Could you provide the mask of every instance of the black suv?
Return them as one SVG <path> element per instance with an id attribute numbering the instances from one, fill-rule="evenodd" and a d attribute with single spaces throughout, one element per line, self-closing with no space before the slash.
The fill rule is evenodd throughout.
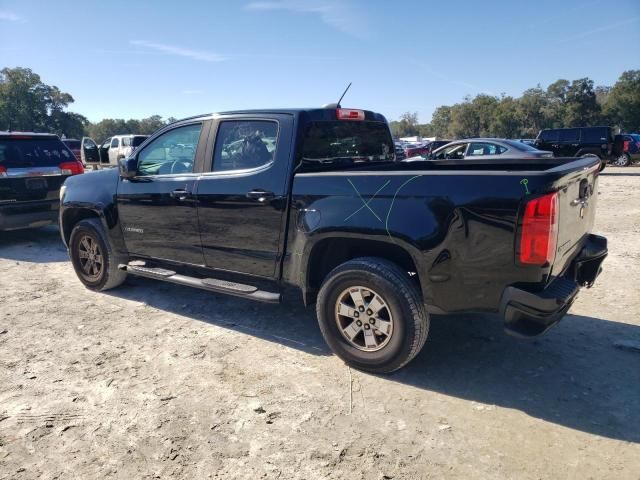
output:
<path id="1" fill-rule="evenodd" d="M 82 164 L 77 160 L 72 152 L 56 135 L 18 132 L 0 132 L 0 231 L 43 226 L 57 222 L 58 218 L 60 188 L 68 176 L 84 173 Z"/>
<path id="2" fill-rule="evenodd" d="M 622 138 L 614 133 L 612 127 L 602 126 L 596 127 L 586 127 L 551 129 L 541 130 L 536 138 L 534 146 L 540 150 L 551 151 L 557 157 L 577 157 L 589 154 L 597 156 L 604 162 L 613 161 L 622 153 L 623 145 Z"/>

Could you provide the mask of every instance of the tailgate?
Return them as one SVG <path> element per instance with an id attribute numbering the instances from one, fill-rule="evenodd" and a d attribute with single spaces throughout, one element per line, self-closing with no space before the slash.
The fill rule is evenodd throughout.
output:
<path id="1" fill-rule="evenodd" d="M 597 199 L 597 186 L 599 170 L 599 162 L 588 168 L 582 168 L 561 177 L 557 183 L 558 187 L 558 204 L 559 210 L 557 247 L 555 260 L 551 272 L 552 276 L 560 275 L 570 264 L 571 260 L 579 253 L 583 246 L 588 234 L 592 231 L 594 224 Z"/>

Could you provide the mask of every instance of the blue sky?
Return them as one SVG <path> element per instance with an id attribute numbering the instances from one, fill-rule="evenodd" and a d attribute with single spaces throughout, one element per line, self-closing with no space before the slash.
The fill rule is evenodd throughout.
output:
<path id="1" fill-rule="evenodd" d="M 315 106 L 336 101 L 349 81 L 354 83 L 343 105 L 377 110 L 393 120 L 406 111 L 418 111 L 421 122 L 428 122 L 435 107 L 460 101 L 464 96 L 480 93 L 519 95 L 527 88 L 565 78 L 569 80 L 588 76 L 598 84 L 612 85 L 624 70 L 640 68 L 640 4 L 637 0 L 535 1 L 445 1 L 287 0 L 257 1 L 251 0 L 63 1 L 0 0 L 0 67 L 24 66 L 40 74 L 44 81 L 72 94 L 76 101 L 71 108 L 94 121 L 104 118 L 140 118 L 155 114 L 179 117 L 208 112 L 245 108 Z"/>

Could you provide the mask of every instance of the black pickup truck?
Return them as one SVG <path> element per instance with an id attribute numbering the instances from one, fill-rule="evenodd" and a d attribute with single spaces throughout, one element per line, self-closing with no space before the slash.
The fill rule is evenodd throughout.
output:
<path id="1" fill-rule="evenodd" d="M 581 286 L 592 286 L 607 252 L 606 239 L 590 233 L 594 224 L 599 163 L 597 158 L 487 161 L 396 162 L 393 143 L 385 117 L 370 111 L 338 108 L 242 111 L 193 117 L 169 125 L 148 138 L 131 157 L 121 160 L 118 169 L 93 172 L 66 180 L 61 196 L 60 227 L 77 275 L 88 288 L 99 291 L 118 286 L 131 274 L 265 302 L 277 302 L 295 286 L 307 305 L 315 303 L 322 334 L 333 351 L 353 367 L 374 372 L 391 372 L 408 363 L 423 347 L 429 330 L 429 315 L 469 311 L 500 312 L 508 332 L 533 337 L 553 326 L 570 308 Z"/>

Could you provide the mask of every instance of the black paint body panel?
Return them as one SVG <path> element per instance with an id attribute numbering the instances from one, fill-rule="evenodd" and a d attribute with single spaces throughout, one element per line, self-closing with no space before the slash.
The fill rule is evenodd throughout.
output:
<path id="1" fill-rule="evenodd" d="M 234 112 L 206 117 L 194 174 L 148 180 L 119 178 L 117 170 L 102 171 L 68 179 L 60 215 L 63 238 L 68 241 L 72 220 L 87 212 L 100 218 L 116 251 L 134 258 L 145 258 L 169 264 L 173 270 L 194 269 L 201 276 L 236 275 L 235 280 L 245 283 L 270 282 L 273 288 L 298 287 L 309 300 L 317 290 L 310 273 L 319 252 L 329 241 L 349 242 L 352 252 L 369 254 L 374 244 L 382 257 L 387 251 L 400 252 L 415 266 L 426 303 L 438 312 L 477 311 L 497 311 L 504 288 L 513 285 L 533 291 L 542 289 L 563 273 L 580 251 L 593 224 L 596 198 L 592 197 L 582 220 L 574 218 L 579 211 L 569 205 L 577 193 L 578 183 L 586 179 L 596 193 L 599 161 L 593 158 L 514 163 L 461 165 L 440 165 L 432 161 L 368 166 L 342 171 L 296 173 L 302 133 L 310 119 L 334 118 L 331 110 L 280 110 L 257 112 Z M 222 121 L 239 117 L 276 120 L 280 125 L 276 159 L 268 168 L 230 174 L 210 173 L 217 126 Z M 559 191 L 560 225 L 559 250 L 554 264 L 542 267 L 520 265 L 517 260 L 517 241 L 525 200 L 554 191 Z M 189 200 L 177 206 L 166 194 L 178 185 L 190 192 Z M 273 192 L 273 196 L 263 201 L 246 197 L 248 192 L 258 189 Z M 124 228 L 141 228 L 149 238 L 135 239 L 136 232 Z M 368 121 L 384 121 L 384 117 L 367 112 Z M 141 145 L 138 152 L 162 130 Z"/>

